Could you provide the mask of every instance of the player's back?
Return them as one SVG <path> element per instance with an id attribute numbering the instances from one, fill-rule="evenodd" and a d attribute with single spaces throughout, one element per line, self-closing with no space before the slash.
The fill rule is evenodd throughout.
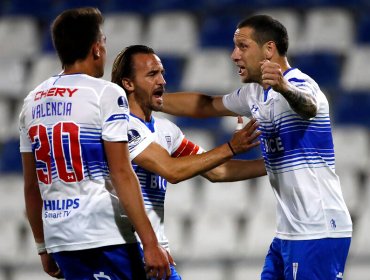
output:
<path id="1" fill-rule="evenodd" d="M 30 143 L 21 142 L 21 151 L 28 152 L 32 151 L 35 155 L 37 172 L 41 194 L 43 199 L 43 214 L 46 243 L 49 251 L 77 250 L 116 244 L 125 242 L 118 227 L 131 230 L 127 220 L 122 219 L 119 226 L 114 218 L 118 207 L 118 201 L 113 199 L 105 187 L 105 181 L 109 174 L 103 146 L 103 133 L 107 133 L 109 137 L 116 137 L 124 141 L 126 137 L 120 130 L 115 131 L 114 123 L 125 118 L 128 113 L 127 101 L 123 91 L 117 86 L 109 82 L 91 77 L 84 74 L 53 76 L 41 84 L 26 97 L 20 120 L 21 125 L 30 139 Z M 127 233 L 126 241 L 131 242 L 136 241 L 133 233 Z M 117 114 L 115 107 L 125 107 L 125 114 Z"/>

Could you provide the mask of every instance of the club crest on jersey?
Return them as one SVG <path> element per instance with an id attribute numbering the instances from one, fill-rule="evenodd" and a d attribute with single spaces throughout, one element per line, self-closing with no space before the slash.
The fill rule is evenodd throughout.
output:
<path id="1" fill-rule="evenodd" d="M 130 129 L 128 132 L 128 140 L 130 145 L 130 149 L 136 146 L 136 145 L 140 143 L 141 139 L 141 137 L 138 131 L 133 129 Z"/>
<path id="2" fill-rule="evenodd" d="M 125 108 L 126 109 L 128 108 L 128 104 L 127 99 L 123 96 L 121 96 L 119 97 L 117 103 L 118 101 L 118 106 L 121 107 Z"/>

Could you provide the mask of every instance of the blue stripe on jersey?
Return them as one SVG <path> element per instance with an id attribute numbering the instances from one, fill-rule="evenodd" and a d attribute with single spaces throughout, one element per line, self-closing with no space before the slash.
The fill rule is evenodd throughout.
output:
<path id="1" fill-rule="evenodd" d="M 272 88 L 270 85 L 267 89 L 264 89 L 264 102 L 266 102 L 267 101 L 268 93 Z"/>
<path id="2" fill-rule="evenodd" d="M 305 82 L 305 80 L 296 78 L 292 78 L 287 81 L 292 82 L 296 82 L 301 83 Z"/>
<path id="3" fill-rule="evenodd" d="M 138 165 L 132 163 L 133 168 L 139 180 L 142 191 L 144 202 L 146 208 L 164 208 L 164 203 L 166 191 L 167 184 L 167 180 L 158 175 L 146 170 Z"/>
<path id="4" fill-rule="evenodd" d="M 326 167 L 335 168 L 334 146 L 333 145 L 330 122 L 328 114 L 323 115 L 319 115 L 315 118 L 309 121 L 304 120 L 295 114 L 288 114 L 287 112 L 276 116 L 274 124 L 263 122 L 260 123 L 260 130 L 262 131 L 261 140 L 261 146 L 263 155 L 265 159 L 266 167 L 271 173 L 279 173 L 304 168 L 311 168 Z"/>
<path id="5" fill-rule="evenodd" d="M 130 117 L 131 116 L 135 118 L 144 124 L 145 124 L 146 127 L 153 133 L 155 132 L 155 128 L 154 123 L 155 125 L 155 120 L 153 116 L 151 116 L 150 120 L 148 122 L 138 117 L 132 113 L 130 113 Z"/>
<path id="6" fill-rule="evenodd" d="M 101 138 L 101 129 L 97 129 L 89 127 L 80 127 L 80 142 L 82 162 L 84 174 L 84 179 L 96 179 L 107 178 L 109 175 L 109 171 L 108 166 L 105 155 L 103 146 L 103 142 Z M 68 171 L 72 171 L 72 164 L 69 146 L 69 138 L 66 134 L 62 136 L 63 142 L 63 148 L 65 159 L 66 166 Z M 51 166 L 52 180 L 55 181 L 59 180 L 58 174 L 53 151 L 51 151 Z M 39 162 L 38 161 L 37 166 L 44 169 L 44 172 L 46 172 L 46 165 Z M 48 128 L 48 134 L 50 138 L 50 143 L 52 143 L 52 139 L 51 128 Z M 52 145 L 50 149 L 53 149 Z"/>
<path id="7" fill-rule="evenodd" d="M 115 114 L 111 116 L 105 121 L 107 122 L 119 120 L 129 120 L 129 116 L 126 114 Z"/>

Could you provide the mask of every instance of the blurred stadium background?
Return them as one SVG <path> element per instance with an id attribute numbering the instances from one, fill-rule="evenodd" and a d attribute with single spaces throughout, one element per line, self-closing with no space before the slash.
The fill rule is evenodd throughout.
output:
<path id="1" fill-rule="evenodd" d="M 74 1 L 49 0 L 1 0 L 0 9 L 0 280 L 50 279 L 42 270 L 29 227 L 25 218 L 17 123 L 22 100 L 31 89 L 51 74 L 58 74 L 61 65 L 55 55 L 50 38 L 49 27 L 53 18 L 64 9 L 80 6 L 98 6 L 105 16 L 104 30 L 107 36 L 108 61 L 104 78 L 109 79 L 112 61 L 117 53 L 127 45 L 141 43 L 151 45 L 160 56 L 165 67 L 168 91 L 197 90 L 213 94 L 228 93 L 240 84 L 234 67 L 229 57 L 233 48 L 232 37 L 237 22 L 244 17 L 258 13 L 266 13 L 280 20 L 287 27 L 290 37 L 289 59 L 292 66 L 297 67 L 313 77 L 323 89 L 330 101 L 336 152 L 336 168 L 342 182 L 342 189 L 354 222 L 354 236 L 344 278 L 350 280 L 370 280 L 370 184 L 369 176 L 370 140 L 370 72 L 367 64 L 370 59 L 370 0 L 308 0 L 304 1 L 286 0 L 109 0 Z M 166 229 L 178 269 L 185 280 L 235 280 L 258 279 L 266 251 L 274 234 L 275 222 L 275 201 L 266 178 L 228 184 L 212 184 L 200 177 L 169 187 L 166 205 Z M 181 126 L 188 137 L 206 148 L 211 148 L 227 139 L 235 126 L 235 118 L 219 118 L 203 120 L 169 117 Z M 257 149 L 241 157 L 252 158 L 260 156 Z"/>

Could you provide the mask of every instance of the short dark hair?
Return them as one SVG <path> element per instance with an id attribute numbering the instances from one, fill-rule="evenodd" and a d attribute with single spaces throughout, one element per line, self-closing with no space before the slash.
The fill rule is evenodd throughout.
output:
<path id="1" fill-rule="evenodd" d="M 100 28 L 103 23 L 103 18 L 99 9 L 91 7 L 86 7 L 84 8 L 79 8 L 66 10 L 56 17 L 51 26 L 53 44 L 57 52 L 63 66 L 74 64 L 77 60 L 86 58 L 92 45 L 98 40 L 99 40 Z"/>
<path id="2" fill-rule="evenodd" d="M 278 51 L 280 55 L 285 56 L 287 53 L 289 42 L 287 31 L 283 24 L 278 21 L 267 15 L 256 15 L 246 19 L 242 21 L 238 24 L 237 28 L 249 27 L 254 30 L 253 38 L 260 46 L 269 41 L 274 41 L 276 45 Z"/>
<path id="3" fill-rule="evenodd" d="M 131 45 L 120 52 L 115 59 L 113 64 L 111 78 L 111 82 L 115 83 L 121 87 L 123 87 L 122 82 L 122 78 L 133 78 L 134 74 L 133 67 L 133 59 L 132 59 L 135 54 L 155 54 L 154 50 L 148 46 L 142 45 Z"/>

